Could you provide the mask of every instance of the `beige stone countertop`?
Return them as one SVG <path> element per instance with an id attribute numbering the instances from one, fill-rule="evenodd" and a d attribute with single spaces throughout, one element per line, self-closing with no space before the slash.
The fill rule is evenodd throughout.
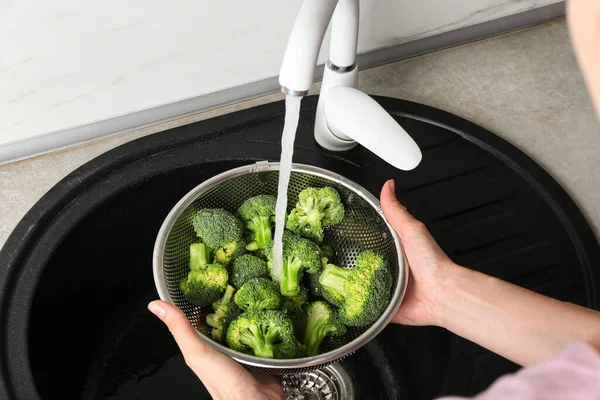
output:
<path id="1" fill-rule="evenodd" d="M 366 93 L 405 99 L 436 107 L 477 123 L 512 143 L 528 154 L 548 171 L 569 193 L 582 210 L 598 235 L 600 231 L 600 192 L 597 188 L 600 183 L 600 124 L 597 119 L 576 62 L 565 23 L 562 21 L 366 70 L 360 72 L 360 86 Z M 0 167 L 0 247 L 4 243 L 18 222 L 43 194 L 70 172 L 91 159 L 121 144 L 149 134 L 158 134 L 167 129 L 281 99 L 281 94 L 274 94 L 253 100 L 122 134 L 70 149 L 29 159 Z"/>

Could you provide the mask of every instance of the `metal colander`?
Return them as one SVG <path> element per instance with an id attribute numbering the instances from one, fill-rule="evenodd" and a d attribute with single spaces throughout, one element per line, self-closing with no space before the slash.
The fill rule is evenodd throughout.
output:
<path id="1" fill-rule="evenodd" d="M 406 288 L 407 272 L 398 236 L 384 218 L 378 200 L 362 187 L 337 174 L 313 166 L 293 164 L 288 191 L 288 212 L 295 206 L 299 192 L 309 186 L 316 187 L 331 186 L 339 192 L 346 210 L 344 221 L 326 231 L 324 242 L 330 244 L 334 250 L 336 264 L 345 268 L 353 268 L 358 253 L 367 249 L 379 251 L 387 257 L 393 277 L 392 292 L 389 306 L 373 325 L 359 328 L 349 327 L 345 336 L 337 338 L 326 338 L 321 347 L 322 353 L 316 356 L 297 359 L 277 360 L 260 358 L 237 352 L 217 343 L 210 338 L 210 328 L 204 324 L 204 316 L 211 312 L 211 307 L 199 307 L 188 302 L 179 289 L 179 282 L 189 272 L 189 245 L 198 241 L 190 220 L 195 212 L 202 208 L 224 208 L 234 213 L 246 198 L 261 194 L 277 195 L 279 164 L 264 161 L 224 172 L 202 183 L 186 195 L 172 210 L 161 227 L 155 246 L 153 264 L 155 282 L 160 298 L 177 306 L 184 312 L 203 340 L 253 370 L 262 370 L 271 374 L 286 375 L 318 369 L 337 361 L 352 353 L 374 338 L 389 322 L 399 306 Z"/>

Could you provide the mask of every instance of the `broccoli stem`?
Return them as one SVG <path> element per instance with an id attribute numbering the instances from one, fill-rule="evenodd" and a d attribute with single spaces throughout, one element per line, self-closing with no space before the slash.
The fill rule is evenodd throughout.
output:
<path id="1" fill-rule="evenodd" d="M 266 342 L 272 347 L 277 342 L 279 342 L 280 335 L 281 333 L 280 328 L 273 326 L 269 326 L 266 333 Z"/>
<path id="2" fill-rule="evenodd" d="M 303 207 L 307 215 L 307 219 L 312 222 L 318 222 L 322 220 L 324 211 L 332 202 L 330 198 L 311 198 L 311 201 L 307 201 L 307 206 Z"/>
<path id="3" fill-rule="evenodd" d="M 299 281 L 301 277 L 301 272 L 302 262 L 298 259 L 294 257 L 287 257 L 287 259 L 284 259 L 281 283 L 280 284 L 280 293 L 284 296 L 292 297 L 298 295 L 300 288 Z"/>
<path id="4" fill-rule="evenodd" d="M 307 213 L 307 221 L 310 225 L 314 225 L 318 223 L 322 220 L 322 215 L 321 211 L 317 209 L 314 209 Z"/>
<path id="5" fill-rule="evenodd" d="M 214 340 L 221 341 L 223 336 L 225 326 L 223 320 L 226 317 L 227 311 L 232 301 L 233 295 L 236 289 L 230 285 L 228 285 L 225 293 L 220 301 L 218 301 L 218 306 L 214 309 L 214 313 L 208 314 L 206 317 L 206 323 L 213 328 L 211 333 Z"/>
<path id="6" fill-rule="evenodd" d="M 254 241 L 249 243 L 246 246 L 246 250 L 253 252 L 259 250 L 258 242 Z"/>
<path id="7" fill-rule="evenodd" d="M 255 237 L 254 241 L 250 243 L 245 248 L 250 251 L 254 251 L 265 248 L 272 239 L 271 218 L 270 216 L 257 216 L 249 220 L 246 224 L 247 229 L 253 232 Z"/>
<path id="8" fill-rule="evenodd" d="M 240 338 L 240 342 L 252 348 L 256 356 L 264 358 L 274 358 L 273 350 L 274 332 L 270 333 L 271 329 L 260 326 L 257 324 L 252 324 L 246 331 L 241 334 Z M 277 331 L 277 337 L 279 332 Z"/>
<path id="9" fill-rule="evenodd" d="M 219 317 L 214 313 L 210 313 L 212 314 L 208 314 L 206 318 L 206 323 L 210 326 L 216 328 L 219 326 L 220 322 L 221 322 Z"/>
<path id="10" fill-rule="evenodd" d="M 222 296 L 220 307 L 222 307 L 231 303 L 235 289 L 233 286 L 229 285 L 228 285 L 224 295 Z"/>
<path id="11" fill-rule="evenodd" d="M 267 309 L 268 306 L 270 306 L 271 302 L 269 299 L 264 299 L 266 300 L 262 300 L 255 303 L 255 310 L 263 310 Z"/>
<path id="12" fill-rule="evenodd" d="M 210 249 L 203 243 L 194 243 L 190 245 L 190 270 L 196 270 L 203 269 L 210 264 Z"/>
<path id="13" fill-rule="evenodd" d="M 330 198 L 320 198 L 318 201 L 318 206 L 317 204 L 318 209 L 322 212 L 332 203 L 332 199 Z"/>
<path id="14" fill-rule="evenodd" d="M 339 267 L 332 264 L 328 264 L 324 269 L 319 279 L 321 285 L 335 291 L 341 295 L 344 296 L 345 293 L 344 284 L 351 271 Z"/>
<path id="15" fill-rule="evenodd" d="M 255 355 L 262 358 L 274 358 L 273 350 L 272 346 L 270 346 L 266 348 L 261 348 L 255 349 Z"/>
<path id="16" fill-rule="evenodd" d="M 272 305 L 270 300 L 259 300 L 257 301 L 250 301 L 246 302 L 247 306 L 246 307 L 247 310 L 255 310 L 257 311 L 262 310 L 266 310 L 268 306 Z"/>
<path id="17" fill-rule="evenodd" d="M 313 313 L 309 315 L 306 326 L 304 342 L 307 347 L 307 352 L 308 356 L 313 356 L 318 354 L 321 343 L 330 330 L 330 327 L 326 323 L 326 318 L 319 313 Z"/>

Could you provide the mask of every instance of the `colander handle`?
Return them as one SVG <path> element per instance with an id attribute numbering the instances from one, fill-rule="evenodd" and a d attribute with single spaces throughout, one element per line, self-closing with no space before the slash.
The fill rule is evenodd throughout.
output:
<path id="1" fill-rule="evenodd" d="M 267 160 L 263 160 L 255 162 L 254 167 L 254 171 L 252 172 L 261 172 L 268 171 L 272 169 L 272 164 Z"/>

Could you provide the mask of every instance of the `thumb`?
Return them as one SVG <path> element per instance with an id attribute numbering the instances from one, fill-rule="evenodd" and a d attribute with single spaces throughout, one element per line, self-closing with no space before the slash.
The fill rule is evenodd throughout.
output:
<path id="1" fill-rule="evenodd" d="M 179 308 L 167 302 L 158 300 L 151 302 L 148 306 L 149 310 L 153 313 L 165 323 L 176 341 L 184 357 L 186 363 L 202 381 L 209 391 L 218 388 L 224 381 L 228 381 L 230 377 L 235 377 L 239 378 L 249 373 L 240 365 L 230 358 L 215 349 L 202 340 L 183 312 Z M 235 382 L 225 382 L 232 385 Z"/>
<path id="2" fill-rule="evenodd" d="M 414 218 L 402 204 L 397 199 L 395 193 L 395 184 L 393 180 L 388 180 L 383 187 L 380 196 L 381 205 L 385 216 L 388 221 L 401 238 L 402 239 L 406 239 L 417 234 L 422 234 L 426 229 L 423 223 Z"/>
<path id="3" fill-rule="evenodd" d="M 431 259 L 438 263 L 449 259 L 445 252 L 441 249 L 436 241 L 422 222 L 414 218 L 400 202 L 398 201 L 394 192 L 394 181 L 390 180 L 383 185 L 380 198 L 383 211 L 386 218 L 400 237 L 409 263 L 418 263 L 418 260 Z"/>

